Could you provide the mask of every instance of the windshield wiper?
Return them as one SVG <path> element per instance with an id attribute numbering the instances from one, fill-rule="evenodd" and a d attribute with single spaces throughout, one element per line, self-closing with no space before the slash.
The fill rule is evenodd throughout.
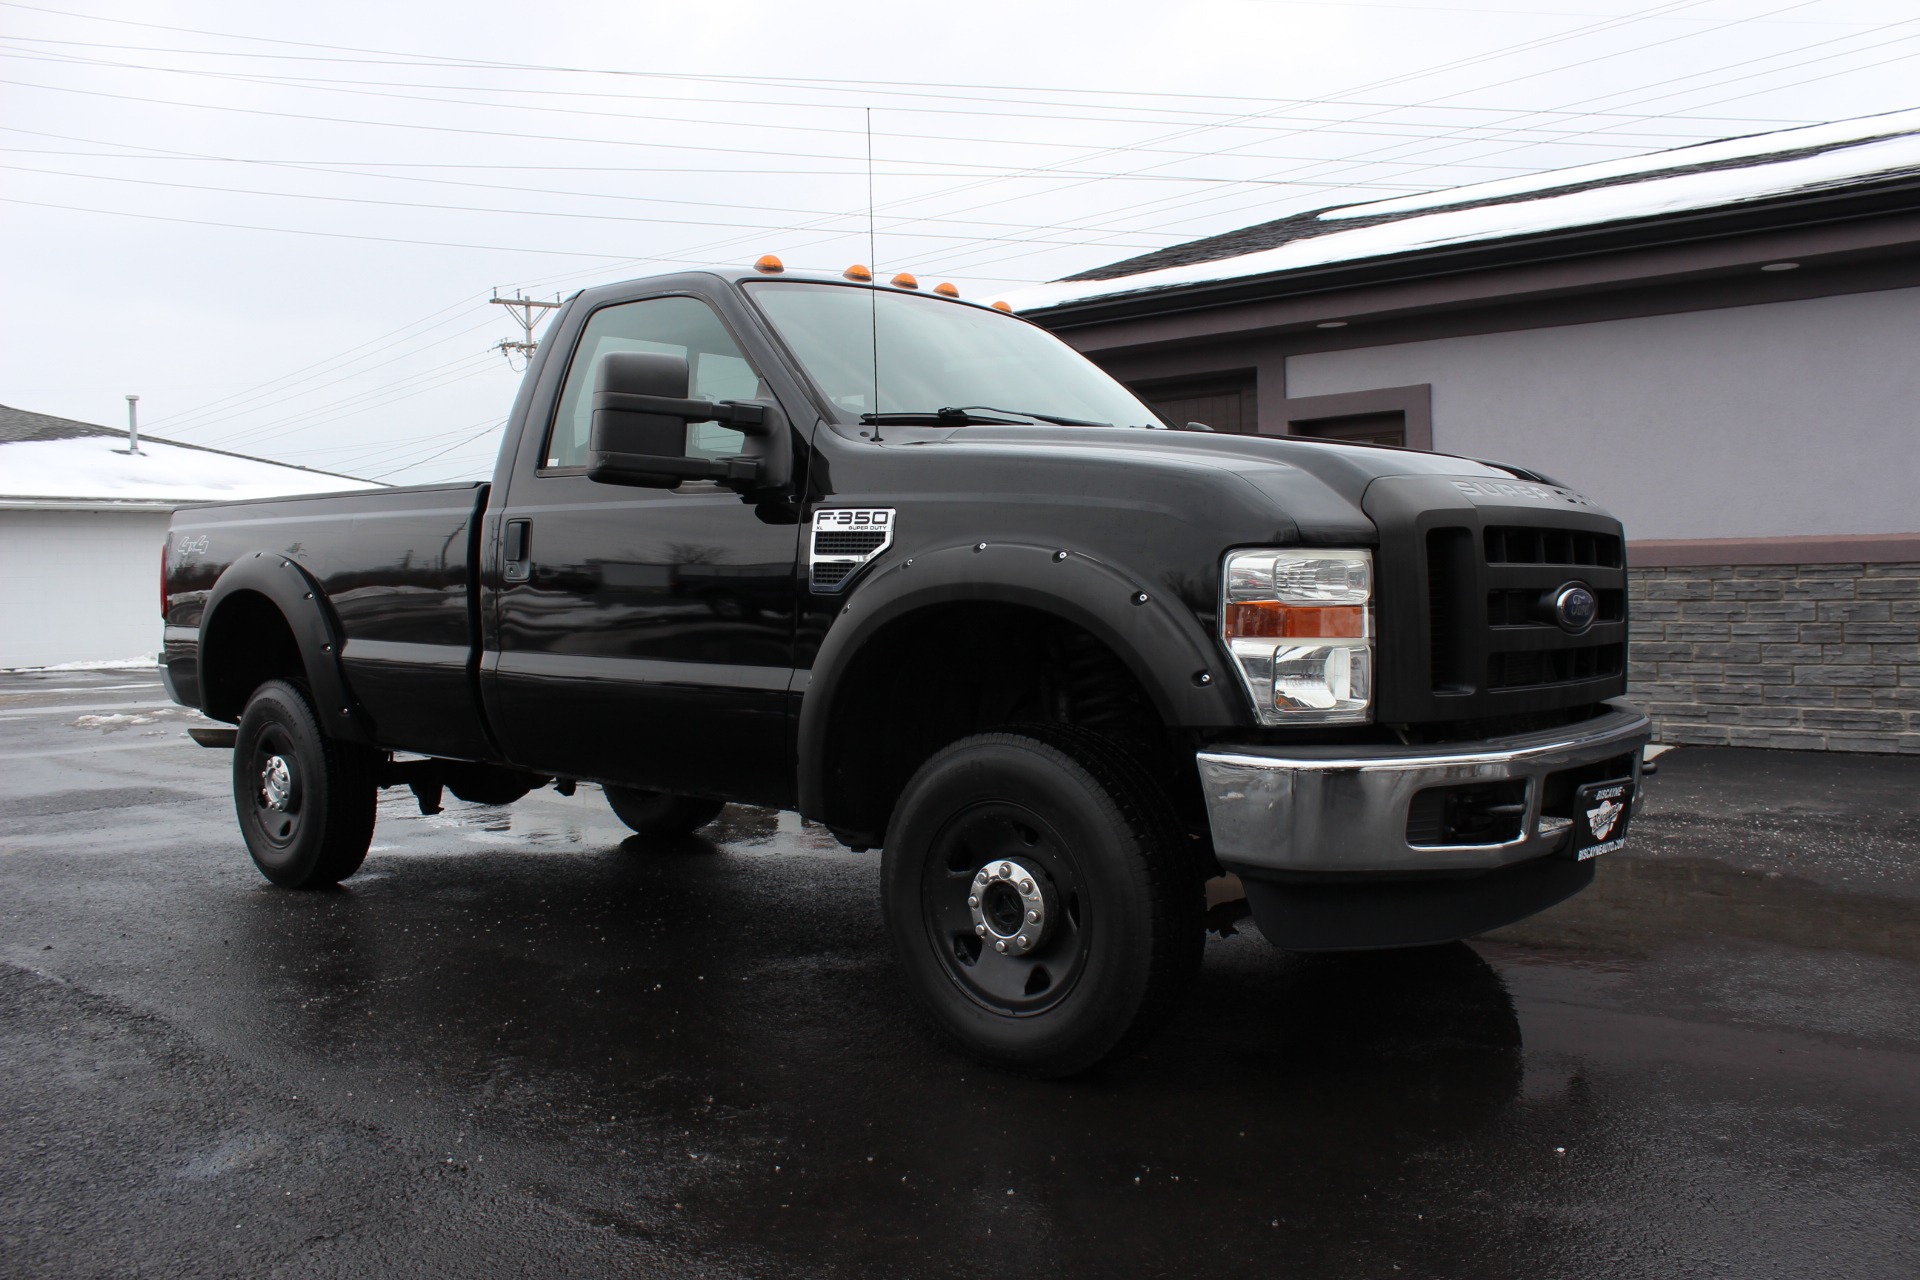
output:
<path id="1" fill-rule="evenodd" d="M 1023 415 L 1010 418 L 986 416 L 958 408 L 943 408 L 933 411 L 899 411 L 883 413 L 864 413 L 858 418 L 862 425 L 912 425 L 935 426 L 997 425 L 1020 425 L 1023 421 L 1030 423 L 1036 420 Z"/>
<path id="2" fill-rule="evenodd" d="M 981 405 L 958 407 L 943 407 L 933 411 L 870 413 L 860 415 L 859 421 L 864 425 L 917 425 L 938 426 L 1048 424 L 1052 425 L 1111 426 L 1109 423 Z"/>
<path id="3" fill-rule="evenodd" d="M 987 405 L 962 406 L 959 410 L 949 409 L 939 410 L 943 414 L 978 410 L 995 413 L 1010 414 L 1032 420 L 1055 425 L 1100 426 L 1111 426 L 1111 423 L 1082 419 L 1023 410 L 1006 409 Z"/>

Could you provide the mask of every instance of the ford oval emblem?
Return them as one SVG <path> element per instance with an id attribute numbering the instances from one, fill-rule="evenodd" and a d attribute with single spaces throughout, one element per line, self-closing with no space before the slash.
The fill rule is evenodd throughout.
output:
<path id="1" fill-rule="evenodd" d="M 1579 583 L 1569 583 L 1560 588 L 1554 596 L 1553 615 L 1555 623 L 1566 632 L 1576 635 L 1586 633 L 1597 619 L 1598 601 L 1591 588 Z"/>

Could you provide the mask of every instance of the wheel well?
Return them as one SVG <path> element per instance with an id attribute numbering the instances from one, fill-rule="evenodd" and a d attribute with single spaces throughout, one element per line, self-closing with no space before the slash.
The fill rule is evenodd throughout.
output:
<path id="1" fill-rule="evenodd" d="M 294 631 L 278 607 L 265 596 L 253 591 L 239 591 L 224 600 L 203 631 L 201 644 L 202 682 L 206 714 L 215 719 L 237 722 L 251 694 L 265 681 L 277 678 L 305 679 L 307 674 Z"/>
<path id="2" fill-rule="evenodd" d="M 971 602 L 926 607 L 889 624 L 859 649 L 837 686 L 824 740 L 824 821 L 857 844 L 880 844 L 896 799 L 915 771 L 942 747 L 972 734 L 1010 724 L 1039 722 L 1076 724 L 1102 733 L 1126 745 L 1166 787 L 1183 816 L 1197 812 L 1200 800 L 1191 751 L 1182 751 L 1139 681 L 1118 654 L 1095 634 L 1069 621 L 1031 607 Z"/>

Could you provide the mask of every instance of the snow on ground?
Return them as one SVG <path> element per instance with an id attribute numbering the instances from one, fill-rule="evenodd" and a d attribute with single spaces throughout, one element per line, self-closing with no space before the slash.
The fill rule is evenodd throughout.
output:
<path id="1" fill-rule="evenodd" d="M 127 456 L 123 436 L 94 436 L 0 444 L 0 497 L 37 497 L 173 503 L 230 500 L 377 488 L 372 482 L 344 478 L 250 458 L 144 440 L 141 456 Z"/>
<path id="2" fill-rule="evenodd" d="M 1920 168 L 1920 135 L 1908 134 L 1788 160 L 1660 178 L 1503 204 L 1419 214 L 1394 221 L 1299 239 L 1275 247 L 1233 257 L 1183 265 L 1102 281 L 1059 281 L 1008 294 L 1007 298 L 1016 311 L 1026 312 L 1069 303 L 1381 257 L 1441 247 L 1710 208 L 1839 184 L 1876 174 Z"/>
<path id="3" fill-rule="evenodd" d="M 158 666 L 157 654 L 116 660 L 78 661 L 51 665 L 7 668 L 0 668 L 0 673 L 102 671 L 152 669 Z"/>

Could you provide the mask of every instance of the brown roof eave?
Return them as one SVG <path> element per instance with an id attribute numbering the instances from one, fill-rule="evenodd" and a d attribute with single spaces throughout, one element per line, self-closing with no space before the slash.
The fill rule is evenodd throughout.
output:
<path id="1" fill-rule="evenodd" d="M 1804 229 L 1896 214 L 1920 214 L 1920 175 L 1909 173 L 1881 181 L 1683 213 L 1483 242 L 1407 252 L 1375 258 L 1153 290 L 1023 311 L 1022 316 L 1051 329 L 1060 330 L 1206 310 L 1248 302 L 1307 296 L 1372 285 L 1398 283 L 1586 257 L 1682 245 L 1764 232 Z M 1909 242 L 1920 246 L 1920 233 Z"/>

